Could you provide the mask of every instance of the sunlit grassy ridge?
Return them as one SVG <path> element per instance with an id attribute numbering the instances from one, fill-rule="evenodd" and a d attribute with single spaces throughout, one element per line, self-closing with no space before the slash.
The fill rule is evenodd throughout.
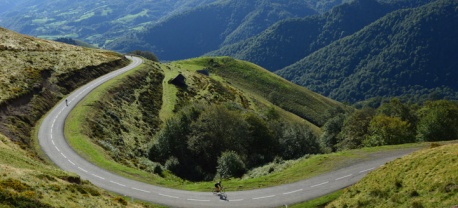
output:
<path id="1" fill-rule="evenodd" d="M 271 73 L 265 69 L 254 64 L 248 62 L 237 60 L 227 57 L 209 58 L 211 57 L 204 57 L 202 58 L 192 59 L 175 62 L 196 69 L 202 69 L 206 68 L 216 75 L 222 77 L 223 80 L 251 95 L 268 101 L 275 105 L 300 117 L 317 126 L 322 126 L 327 119 L 325 112 L 328 110 L 339 107 L 345 107 L 340 103 L 313 92 L 307 89 L 291 83 L 284 79 Z"/>
<path id="2" fill-rule="evenodd" d="M 101 64 L 121 59 L 120 55 L 112 52 L 82 48 L 65 44 L 26 36 L 1 28 L 0 29 L 0 61 L 2 65 L 0 69 L 0 103 L 19 96 L 28 93 L 34 89 L 39 89 L 43 81 L 43 77 L 48 76 L 51 72 L 57 75 L 79 70 L 89 66 L 97 66 Z"/>
<path id="3" fill-rule="evenodd" d="M 458 144 L 450 144 L 416 152 L 412 154 L 391 162 L 379 169 L 371 173 L 355 185 L 345 190 L 343 195 L 327 207 L 451 207 L 458 204 Z"/>

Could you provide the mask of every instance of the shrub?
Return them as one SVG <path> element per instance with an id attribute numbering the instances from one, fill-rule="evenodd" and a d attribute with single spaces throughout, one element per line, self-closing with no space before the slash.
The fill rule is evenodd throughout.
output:
<path id="1" fill-rule="evenodd" d="M 365 140 L 365 146 L 371 146 L 390 145 L 406 143 L 412 142 L 415 140 L 415 136 L 407 129 L 410 129 L 410 125 L 408 122 L 404 121 L 397 117 L 392 117 L 384 115 L 376 115 L 371 121 L 369 127 L 369 136 L 367 140 Z"/>
<path id="2" fill-rule="evenodd" d="M 218 168 L 217 166 L 218 171 L 222 178 L 239 177 L 240 177 L 244 174 L 246 170 L 244 162 L 242 160 L 238 154 L 234 151 L 227 151 L 229 152 L 224 152 L 218 160 Z"/>

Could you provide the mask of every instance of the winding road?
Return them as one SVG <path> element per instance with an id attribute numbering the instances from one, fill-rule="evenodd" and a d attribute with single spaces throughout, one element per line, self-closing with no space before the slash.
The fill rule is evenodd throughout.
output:
<path id="1" fill-rule="evenodd" d="M 68 105 L 65 100 L 55 106 L 47 115 L 40 126 L 38 136 L 40 146 L 52 161 L 64 170 L 78 174 L 83 178 L 104 189 L 134 198 L 172 207 L 277 207 L 296 203 L 312 199 L 335 191 L 344 188 L 357 182 L 369 172 L 383 165 L 387 162 L 414 151 L 414 149 L 393 151 L 388 154 L 382 154 L 369 161 L 362 161 L 348 167 L 312 178 L 294 183 L 273 187 L 247 191 L 227 192 L 227 198 L 223 198 L 210 192 L 196 192 L 177 190 L 155 186 L 122 177 L 100 168 L 87 161 L 77 154 L 67 143 L 64 137 L 64 123 L 66 118 L 75 105 L 95 88 L 108 80 L 136 67 L 143 62 L 140 58 L 127 56 L 133 62 L 126 67 L 110 73 L 99 78 L 76 90 L 67 97 Z"/>

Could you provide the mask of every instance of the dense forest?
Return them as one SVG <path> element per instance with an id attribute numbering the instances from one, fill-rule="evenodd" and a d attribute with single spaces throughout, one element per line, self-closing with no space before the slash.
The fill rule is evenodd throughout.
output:
<path id="1" fill-rule="evenodd" d="M 382 17 L 393 9 L 388 5 L 381 4 L 374 0 L 368 0 L 364 1 L 356 1 L 336 7 L 324 14 L 301 18 L 283 20 L 277 23 L 260 34 L 251 38 L 229 45 L 223 47 L 218 50 L 209 53 L 206 55 L 225 55 L 255 63 L 271 71 L 275 71 L 281 69 L 298 61 L 310 54 L 322 48 L 339 39 L 352 34 L 374 21 Z"/>
<path id="2" fill-rule="evenodd" d="M 384 97 L 402 96 L 404 100 L 416 102 L 432 98 L 458 99 L 456 92 L 458 87 L 454 78 L 458 75 L 456 70 L 458 53 L 455 49 L 458 45 L 457 37 L 458 33 L 458 18 L 456 10 L 458 2 L 454 1 L 439 0 L 417 8 L 400 10 L 391 13 L 352 35 L 334 42 L 328 46 L 308 56 L 300 61 L 277 72 L 280 75 L 296 83 L 337 100 L 351 103 L 379 96 Z"/>

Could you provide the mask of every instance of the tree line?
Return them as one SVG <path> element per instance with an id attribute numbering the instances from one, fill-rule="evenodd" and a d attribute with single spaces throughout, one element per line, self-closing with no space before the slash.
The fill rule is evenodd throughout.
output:
<path id="1" fill-rule="evenodd" d="M 426 142 L 435 141 L 454 140 L 458 139 L 458 105 L 456 102 L 444 100 L 432 101 L 427 101 L 423 105 L 402 103 L 399 99 L 394 98 L 390 102 L 384 103 L 378 108 L 365 107 L 351 112 L 345 112 L 339 109 L 333 110 L 334 117 L 327 122 L 322 128 L 323 133 L 320 137 L 320 144 L 323 152 L 330 152 L 348 149 L 386 145 L 391 145 L 418 142 Z"/>
<path id="2" fill-rule="evenodd" d="M 208 105 L 200 104 L 194 104 L 184 108 L 172 118 L 166 121 L 165 125 L 155 137 L 154 142 L 149 152 L 150 160 L 157 162 L 177 176 L 191 181 L 212 180 L 216 177 L 241 177 L 250 169 L 264 165 L 277 159 L 289 160 L 299 158 L 308 154 L 317 154 L 334 152 L 348 149 L 419 142 L 454 140 L 458 139 L 458 102 L 442 100 L 429 101 L 421 105 L 404 103 L 395 98 L 388 102 L 381 104 L 378 108 L 366 107 L 351 110 L 340 108 L 330 110 L 325 113 L 331 118 L 322 127 L 322 133 L 318 136 L 311 131 L 310 127 L 302 123 L 288 121 L 272 108 L 261 113 L 248 110 L 235 103 L 228 103 Z"/>

